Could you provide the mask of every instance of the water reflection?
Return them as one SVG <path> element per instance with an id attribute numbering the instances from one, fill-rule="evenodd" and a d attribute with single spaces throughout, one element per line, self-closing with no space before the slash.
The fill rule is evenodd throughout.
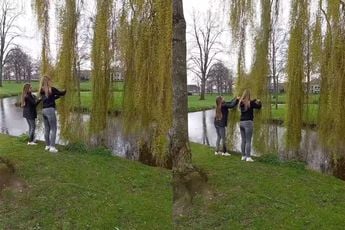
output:
<path id="1" fill-rule="evenodd" d="M 326 173 L 330 173 L 332 169 L 330 156 L 326 152 L 320 145 L 318 142 L 318 136 L 317 132 L 310 130 L 302 130 L 302 141 L 300 147 L 300 159 L 306 162 L 308 166 L 312 169 Z M 207 111 L 189 113 L 188 117 L 189 127 L 189 137 L 191 141 L 208 145 L 214 147 L 216 144 L 216 131 L 213 124 L 214 114 L 214 110 L 209 110 Z M 281 158 L 286 159 L 286 153 L 284 140 L 285 128 L 281 126 L 273 124 L 269 124 L 269 144 L 272 149 L 277 149 Z M 240 146 L 241 144 L 239 128 L 239 124 L 236 124 L 236 129 L 233 142 L 234 144 L 232 151 L 241 152 Z M 260 155 L 253 147 L 252 151 L 253 155 Z"/>
<path id="2" fill-rule="evenodd" d="M 206 120 L 206 111 L 202 111 L 202 122 L 203 126 L 202 124 L 203 128 L 203 139 L 202 144 L 209 145 L 210 145 L 207 131 Z"/>
<path id="3" fill-rule="evenodd" d="M 5 112 L 3 100 L 0 100 L 0 124 L 4 124 L 5 125 L 0 125 L 0 132 L 8 135 L 9 133 L 9 132 L 5 124 L 6 124 L 5 119 Z"/>

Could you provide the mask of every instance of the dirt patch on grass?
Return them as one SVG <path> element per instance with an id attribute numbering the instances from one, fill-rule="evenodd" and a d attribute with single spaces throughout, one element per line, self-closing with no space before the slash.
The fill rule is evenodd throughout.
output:
<path id="1" fill-rule="evenodd" d="M 15 175 L 15 169 L 13 164 L 6 159 L 2 158 L 0 158 L 0 203 L 2 199 L 2 194 L 3 190 L 7 189 L 16 192 L 23 192 L 25 188 L 27 188 L 26 182 Z"/>
<path id="2" fill-rule="evenodd" d="M 174 174 L 173 177 L 174 197 L 173 212 L 173 216 L 175 220 L 183 216 L 188 215 L 192 208 L 194 198 L 198 195 L 201 196 L 205 203 L 208 203 L 208 201 L 213 199 L 214 194 L 207 182 L 208 179 L 206 173 L 199 169 L 195 168 L 193 171 L 187 172 L 183 174 Z"/>

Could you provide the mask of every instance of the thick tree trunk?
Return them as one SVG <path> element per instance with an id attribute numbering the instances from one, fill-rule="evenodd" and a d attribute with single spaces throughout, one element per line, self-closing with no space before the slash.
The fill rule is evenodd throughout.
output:
<path id="1" fill-rule="evenodd" d="M 194 169 L 192 165 L 192 156 L 189 144 L 188 135 L 188 112 L 187 79 L 186 56 L 186 23 L 184 18 L 182 0 L 173 0 L 173 36 L 172 59 L 172 71 L 173 93 L 173 123 L 171 131 L 170 150 L 170 154 L 172 158 L 173 180 L 173 199 L 174 203 L 173 210 L 173 219 L 178 218 L 184 215 L 191 207 L 193 198 L 196 194 L 200 194 L 207 199 L 210 199 L 211 194 L 206 182 L 207 182 L 207 176 Z"/>
<path id="2" fill-rule="evenodd" d="M 192 168 L 191 161 L 191 152 L 188 137 L 188 106 L 187 83 L 186 49 L 186 23 L 184 17 L 182 0 L 173 0 L 173 24 L 172 69 L 173 95 L 173 124 L 171 132 L 171 154 L 173 162 L 173 172 L 183 172 L 188 171 L 189 168 Z"/>

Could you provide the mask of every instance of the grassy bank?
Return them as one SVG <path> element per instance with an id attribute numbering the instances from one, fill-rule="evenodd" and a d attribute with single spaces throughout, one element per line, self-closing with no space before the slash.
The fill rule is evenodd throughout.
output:
<path id="1" fill-rule="evenodd" d="M 311 104 L 317 104 L 319 103 L 319 99 L 320 95 L 318 94 L 310 94 L 308 98 L 308 103 Z M 277 97 L 278 101 L 277 99 L 278 104 L 285 104 L 287 100 L 287 94 L 285 93 L 280 93 L 282 94 L 278 94 L 278 99 Z M 275 95 L 272 95 L 271 99 L 272 103 L 275 103 L 276 101 Z"/>
<path id="2" fill-rule="evenodd" d="M 206 94 L 205 96 L 205 100 L 200 100 L 200 96 L 198 95 L 196 95 L 188 96 L 188 111 L 191 112 L 199 111 L 204 110 L 215 108 L 217 94 Z M 234 98 L 233 97 L 229 95 L 225 95 L 224 97 L 225 101 L 230 101 Z"/>
<path id="3" fill-rule="evenodd" d="M 20 94 L 21 94 L 23 87 L 24 83 L 18 83 L 11 81 L 3 81 L 3 85 L 4 86 L 0 87 L 0 98 L 3 98 L 12 96 L 16 96 Z M 37 91 L 38 89 L 39 83 L 36 81 L 32 82 L 31 83 L 34 91 Z"/>
<path id="4" fill-rule="evenodd" d="M 206 96 L 205 100 L 201 101 L 199 100 L 200 96 L 194 95 L 192 96 L 188 96 L 188 111 L 191 112 L 199 111 L 204 110 L 211 109 L 215 107 L 215 102 L 217 95 L 206 95 Z M 82 105 L 81 105 L 84 110 L 88 110 L 91 106 L 92 101 L 92 97 L 91 92 L 82 92 L 81 95 L 81 101 Z M 113 110 L 118 111 L 122 110 L 123 100 L 123 92 L 119 92 L 117 91 L 115 92 L 114 93 L 114 100 L 113 107 L 112 105 Z M 230 96 L 226 96 L 226 100 L 230 100 L 233 98 Z"/>
<path id="5" fill-rule="evenodd" d="M 91 81 L 82 81 L 80 85 L 80 90 L 83 91 L 91 91 L 92 88 Z M 115 81 L 117 82 L 113 82 L 113 91 L 123 91 L 124 85 L 125 84 L 121 81 Z"/>
<path id="6" fill-rule="evenodd" d="M 309 104 L 309 108 L 308 117 L 306 113 L 303 114 L 303 122 L 306 124 L 317 124 L 318 116 L 318 112 L 319 108 L 318 104 Z M 284 122 L 287 111 L 286 104 L 280 104 L 279 106 L 278 104 L 278 109 L 275 108 L 275 105 L 272 105 L 272 110 L 271 108 L 272 115 L 272 119 L 282 121 Z"/>
<path id="7" fill-rule="evenodd" d="M 112 111 L 120 111 L 122 110 L 123 100 L 123 92 L 116 91 L 114 92 L 113 93 L 113 102 L 111 108 Z M 86 111 L 90 111 L 92 103 L 92 93 L 90 92 L 81 92 L 81 105 L 82 109 Z"/>
<path id="8" fill-rule="evenodd" d="M 0 229 L 117 229 L 172 229 L 171 217 L 172 199 L 171 176 L 169 171 L 162 169 L 149 167 L 139 163 L 107 155 L 104 150 L 82 153 L 64 150 L 55 155 L 43 150 L 44 145 L 28 146 L 16 138 L 0 135 L 0 156 L 9 159 L 16 166 L 16 175 L 23 179 L 27 185 L 23 192 L 7 189 L 3 191 L 0 200 Z"/>
<path id="9" fill-rule="evenodd" d="M 19 83 L 17 83 L 13 81 L 4 81 L 3 83 L 3 87 L 0 87 L 0 98 L 3 98 L 12 96 L 16 96 L 20 94 L 21 94 L 23 86 L 25 82 Z M 87 91 L 91 91 L 92 86 L 91 85 L 91 81 L 82 81 L 80 85 L 80 89 L 82 92 Z M 113 91 L 120 92 L 118 91 L 123 91 L 124 86 L 123 82 L 114 82 L 113 85 Z M 33 87 L 33 91 L 38 91 L 39 87 L 39 83 L 40 82 L 36 81 L 31 82 L 31 83 Z"/>
<path id="10" fill-rule="evenodd" d="M 189 216 L 180 218 L 176 223 L 176 229 L 304 229 L 343 229 L 345 222 L 345 182 L 330 176 L 324 175 L 304 169 L 303 165 L 292 163 L 281 163 L 273 157 L 250 163 L 240 161 L 240 156 L 220 157 L 212 155 L 213 150 L 201 145 L 193 144 L 192 147 L 194 164 L 203 169 L 208 175 L 208 182 L 214 194 L 213 199 L 205 200 L 199 197 L 194 200 L 192 210 Z"/>

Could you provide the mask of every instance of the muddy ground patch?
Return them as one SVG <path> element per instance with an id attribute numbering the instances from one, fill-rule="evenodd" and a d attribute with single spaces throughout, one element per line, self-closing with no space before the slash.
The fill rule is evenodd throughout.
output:
<path id="1" fill-rule="evenodd" d="M 23 180 L 16 175 L 16 171 L 14 166 L 8 159 L 0 158 L 0 201 L 1 203 L 3 190 L 7 189 L 12 191 L 15 192 L 23 192 L 27 186 L 24 180 Z"/>

